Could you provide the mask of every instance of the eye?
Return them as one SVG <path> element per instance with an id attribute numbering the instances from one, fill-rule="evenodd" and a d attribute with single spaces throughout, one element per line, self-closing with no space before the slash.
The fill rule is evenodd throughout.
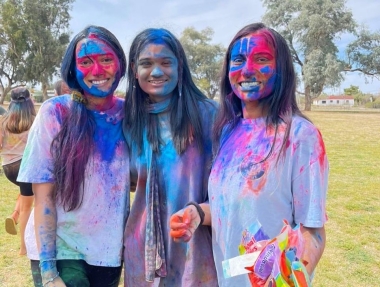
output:
<path id="1" fill-rule="evenodd" d="M 87 58 L 83 59 L 79 59 L 78 61 L 78 65 L 80 65 L 82 67 L 87 67 L 91 66 L 93 62 L 92 61 L 91 59 Z"/>
<path id="2" fill-rule="evenodd" d="M 168 60 L 166 60 L 161 63 L 165 66 L 171 66 L 172 65 L 172 61 Z"/>
<path id="3" fill-rule="evenodd" d="M 139 66 L 146 67 L 147 67 L 151 66 L 151 62 L 147 61 L 140 61 L 139 64 Z"/>
<path id="4" fill-rule="evenodd" d="M 107 64 L 109 64 L 113 62 L 114 60 L 114 58 L 112 57 L 106 57 L 104 58 L 103 58 L 101 62 Z"/>
<path id="5" fill-rule="evenodd" d="M 256 61 L 261 63 L 265 63 L 269 61 L 269 59 L 265 57 L 258 57 L 256 60 Z"/>
<path id="6" fill-rule="evenodd" d="M 231 59 L 231 64 L 237 66 L 237 65 L 241 65 L 245 60 L 245 58 L 239 55 L 240 56 L 232 56 Z"/>

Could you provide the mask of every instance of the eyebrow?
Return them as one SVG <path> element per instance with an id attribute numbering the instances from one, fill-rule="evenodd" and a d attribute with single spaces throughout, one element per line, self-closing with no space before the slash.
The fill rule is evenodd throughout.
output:
<path id="1" fill-rule="evenodd" d="M 171 60 L 176 59 L 174 57 L 170 56 L 164 56 L 162 57 L 149 57 L 139 58 L 138 61 L 147 60 L 156 59 L 154 58 L 163 59 L 169 59 Z"/>
<path id="2" fill-rule="evenodd" d="M 93 54 L 85 55 L 80 57 L 76 56 L 77 59 L 81 59 L 88 58 L 95 56 L 99 56 L 102 57 L 107 56 L 118 57 L 112 53 L 108 52 L 109 53 L 99 54 L 101 53 Z"/>

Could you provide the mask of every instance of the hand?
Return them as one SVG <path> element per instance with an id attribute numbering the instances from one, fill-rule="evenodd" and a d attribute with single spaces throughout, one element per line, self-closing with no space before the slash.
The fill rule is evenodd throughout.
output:
<path id="1" fill-rule="evenodd" d="M 199 225 L 201 220 L 198 211 L 194 205 L 190 205 L 171 216 L 170 221 L 170 235 L 174 240 L 176 242 L 187 242 L 191 239 L 193 234 Z"/>

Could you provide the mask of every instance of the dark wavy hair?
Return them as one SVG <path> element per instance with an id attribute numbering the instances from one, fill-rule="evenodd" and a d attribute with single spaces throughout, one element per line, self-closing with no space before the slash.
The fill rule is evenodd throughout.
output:
<path id="1" fill-rule="evenodd" d="M 200 151 L 203 150 L 203 137 L 199 110 L 198 101 L 204 101 L 208 98 L 197 88 L 192 79 L 186 56 L 183 48 L 180 42 L 172 33 L 165 29 L 161 28 L 149 28 L 139 33 L 133 41 L 129 51 L 128 76 L 128 84 L 125 103 L 125 107 L 126 113 L 124 123 L 124 128 L 130 132 L 132 140 L 137 143 L 138 148 L 140 153 L 142 151 L 144 127 L 147 127 L 147 132 L 148 140 L 154 152 L 159 153 L 159 148 L 161 141 L 158 130 L 157 115 L 147 113 L 147 104 L 149 104 L 149 95 L 142 90 L 136 78 L 138 58 L 142 50 L 149 44 L 164 44 L 173 52 L 178 61 L 178 83 L 173 93 L 170 105 L 170 122 L 171 132 L 175 148 L 178 154 L 182 154 L 190 143 L 194 139 Z"/>
<path id="2" fill-rule="evenodd" d="M 36 116 L 36 113 L 33 101 L 31 100 L 29 91 L 26 88 L 22 87 L 20 88 L 16 88 L 11 91 L 11 101 L 8 108 L 7 112 L 3 115 L 2 124 L 2 128 L 8 132 L 14 134 L 19 134 L 29 130 Z"/>
<path id="3" fill-rule="evenodd" d="M 53 171 L 55 178 L 55 194 L 57 202 L 61 204 L 66 211 L 74 210 L 80 207 L 83 199 L 83 194 L 82 190 L 85 178 L 85 168 L 90 155 L 93 151 L 93 138 L 95 127 L 95 122 L 91 113 L 86 108 L 85 104 L 74 101 L 70 101 L 70 107 L 64 112 L 65 116 L 62 123 L 61 129 L 51 144 L 51 150 L 54 162 L 54 167 Z M 120 62 L 120 77 L 124 77 L 126 68 L 126 60 L 124 52 L 119 42 L 113 34 L 105 28 L 96 26 L 89 26 L 75 36 L 68 46 L 61 65 L 61 77 L 68 85 L 71 90 L 83 93 L 82 89 L 79 84 L 76 77 L 76 56 L 75 52 L 78 42 L 89 37 L 91 33 L 110 46 L 117 56 Z"/>
<path id="4" fill-rule="evenodd" d="M 242 108 L 241 101 L 235 94 L 232 89 L 229 79 L 229 74 L 231 51 L 236 41 L 253 33 L 260 33 L 274 49 L 276 62 L 276 78 L 273 92 L 268 96 L 259 100 L 259 102 L 267 113 L 266 122 L 268 127 L 272 126 L 276 129 L 275 137 L 277 134 L 277 127 L 281 122 L 285 122 L 287 126 L 281 149 L 282 152 L 289 136 L 291 125 L 292 116 L 296 114 L 307 119 L 301 112 L 297 106 L 295 93 L 296 91 L 296 76 L 292 60 L 292 56 L 286 41 L 279 33 L 272 29 L 267 27 L 262 23 L 253 23 L 242 28 L 235 36 L 232 40 L 226 52 L 222 71 L 220 89 L 220 106 L 213 129 L 213 144 L 214 156 L 216 156 L 222 142 L 233 130 L 242 116 Z M 271 153 L 266 156 L 269 157 Z"/>

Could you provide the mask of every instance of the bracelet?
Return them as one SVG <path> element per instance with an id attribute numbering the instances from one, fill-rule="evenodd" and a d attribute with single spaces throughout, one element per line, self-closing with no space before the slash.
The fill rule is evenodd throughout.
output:
<path id="1" fill-rule="evenodd" d="M 43 285 L 43 287 L 47 286 L 48 284 L 52 282 L 57 278 L 59 277 L 59 272 L 57 272 L 57 274 L 51 278 L 46 281 Z"/>
<path id="2" fill-rule="evenodd" d="M 205 215 L 204 211 L 202 209 L 199 204 L 193 201 L 188 202 L 185 206 L 194 205 L 197 210 L 200 217 L 200 224 L 198 225 L 202 225 L 204 221 Z"/>

